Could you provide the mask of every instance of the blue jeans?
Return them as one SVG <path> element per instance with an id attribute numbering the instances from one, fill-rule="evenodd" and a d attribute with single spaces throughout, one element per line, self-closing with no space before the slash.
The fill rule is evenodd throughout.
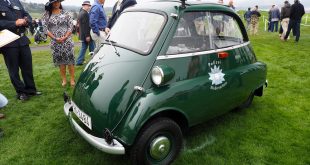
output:
<path id="1" fill-rule="evenodd" d="M 301 20 L 294 20 L 290 19 L 287 32 L 284 38 L 285 39 L 287 39 L 290 34 L 290 32 L 293 28 L 293 35 L 296 36 L 295 41 L 298 42 L 300 37 L 300 26 Z"/>
<path id="2" fill-rule="evenodd" d="M 92 40 L 91 42 L 87 43 L 86 41 L 82 41 L 82 44 L 79 55 L 77 59 L 76 64 L 79 65 L 83 64 L 85 56 L 85 55 L 87 48 L 89 48 L 89 52 L 93 52 L 95 47 L 94 41 Z"/>
<path id="3" fill-rule="evenodd" d="M 275 21 L 270 23 L 271 25 L 270 30 L 271 28 L 271 32 L 275 32 L 273 31 L 277 32 L 278 30 L 278 22 L 280 21 Z"/>

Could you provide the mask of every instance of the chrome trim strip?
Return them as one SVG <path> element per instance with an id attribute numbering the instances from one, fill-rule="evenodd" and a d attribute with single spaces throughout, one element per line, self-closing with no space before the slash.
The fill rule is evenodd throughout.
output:
<path id="1" fill-rule="evenodd" d="M 227 47 L 227 48 L 211 50 L 199 52 L 191 53 L 180 54 L 174 55 L 159 55 L 157 58 L 157 60 L 161 60 L 177 58 L 189 57 L 193 56 L 197 56 L 209 54 L 216 53 L 224 51 L 226 51 L 239 48 L 246 46 L 250 44 L 250 41 L 247 42 L 236 46 Z"/>
<path id="2" fill-rule="evenodd" d="M 116 154 L 121 155 L 125 154 L 125 149 L 123 145 L 115 139 L 113 139 L 113 145 L 108 145 L 104 138 L 99 138 L 92 135 L 83 130 L 75 121 L 70 114 L 73 113 L 68 110 L 73 106 L 69 104 L 71 103 L 66 102 L 64 106 L 64 111 L 66 115 L 69 119 L 71 125 L 73 129 L 77 132 L 89 143 L 98 149 L 104 152 L 111 154 Z"/>

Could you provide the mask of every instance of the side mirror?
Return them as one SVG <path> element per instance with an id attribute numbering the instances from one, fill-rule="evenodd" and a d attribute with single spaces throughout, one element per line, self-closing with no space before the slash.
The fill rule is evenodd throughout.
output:
<path id="1" fill-rule="evenodd" d="M 162 86 L 164 85 L 172 79 L 173 79 L 174 75 L 175 75 L 175 71 L 170 67 L 166 65 L 160 65 L 158 66 L 154 66 L 151 73 L 151 77 L 153 82 L 156 86 Z"/>
<path id="2" fill-rule="evenodd" d="M 0 109 L 7 105 L 8 101 L 6 97 L 0 93 Z"/>

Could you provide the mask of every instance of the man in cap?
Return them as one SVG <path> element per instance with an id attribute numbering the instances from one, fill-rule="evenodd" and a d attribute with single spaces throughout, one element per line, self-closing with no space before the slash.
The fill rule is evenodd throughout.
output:
<path id="1" fill-rule="evenodd" d="M 298 42 L 300 37 L 300 25 L 302 17 L 305 13 L 305 11 L 304 6 L 298 1 L 300 0 L 295 0 L 293 5 L 291 6 L 290 15 L 290 19 L 288 27 L 288 29 L 284 38 L 285 42 L 286 41 L 290 34 L 290 32 L 293 28 L 293 33 L 295 37 L 296 35 L 295 42 Z"/>
<path id="2" fill-rule="evenodd" d="M 85 54 L 88 46 L 89 48 L 89 52 L 93 52 L 95 47 L 94 42 L 91 38 L 90 34 L 90 30 L 89 17 L 89 13 L 91 6 L 90 1 L 84 1 L 82 5 L 82 8 L 78 15 L 79 33 L 79 37 L 82 42 L 82 47 L 81 47 L 79 55 L 76 62 L 76 65 L 83 65 Z"/>
<path id="3" fill-rule="evenodd" d="M 28 12 L 25 11 L 22 5 L 19 0 L 1 0 L 0 3 L 1 8 L 0 15 L 0 30 L 6 29 L 20 36 L 20 38 L 0 48 L 0 50 L 3 54 L 4 60 L 8 70 L 11 82 L 14 87 L 17 94 L 17 99 L 24 101 L 27 100 L 30 96 L 39 95 L 42 93 L 38 92 L 36 88 L 33 76 L 32 59 L 31 51 L 29 46 L 30 42 L 28 38 L 25 33 L 26 31 L 26 27 L 32 22 L 31 17 Z M 19 70 L 21 70 L 21 74 L 24 81 L 22 81 L 19 74 Z"/>

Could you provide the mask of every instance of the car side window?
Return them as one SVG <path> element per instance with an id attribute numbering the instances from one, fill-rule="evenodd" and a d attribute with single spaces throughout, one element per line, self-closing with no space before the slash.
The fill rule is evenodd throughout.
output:
<path id="1" fill-rule="evenodd" d="M 226 13 L 208 12 L 186 12 L 180 19 L 175 33 L 166 53 L 168 55 L 174 55 L 184 53 L 190 53 L 228 47 L 240 44 L 244 42 L 243 36 L 239 26 L 236 20 L 231 16 L 224 14 Z"/>
<path id="2" fill-rule="evenodd" d="M 221 13 L 210 13 L 210 19 L 212 26 L 210 27 L 212 32 L 211 34 L 211 38 L 213 45 L 216 49 L 228 47 L 236 45 L 243 43 L 243 36 L 239 26 L 236 20 L 232 17 L 228 15 Z"/>
<path id="3" fill-rule="evenodd" d="M 184 53 L 196 52 L 201 51 L 210 50 L 211 48 L 210 44 L 209 25 L 210 23 L 207 18 L 207 13 L 205 12 L 187 12 L 185 13 L 184 13 L 183 17 L 180 18 L 178 26 L 171 42 L 169 46 L 166 54 L 171 54 L 169 55 Z"/>

